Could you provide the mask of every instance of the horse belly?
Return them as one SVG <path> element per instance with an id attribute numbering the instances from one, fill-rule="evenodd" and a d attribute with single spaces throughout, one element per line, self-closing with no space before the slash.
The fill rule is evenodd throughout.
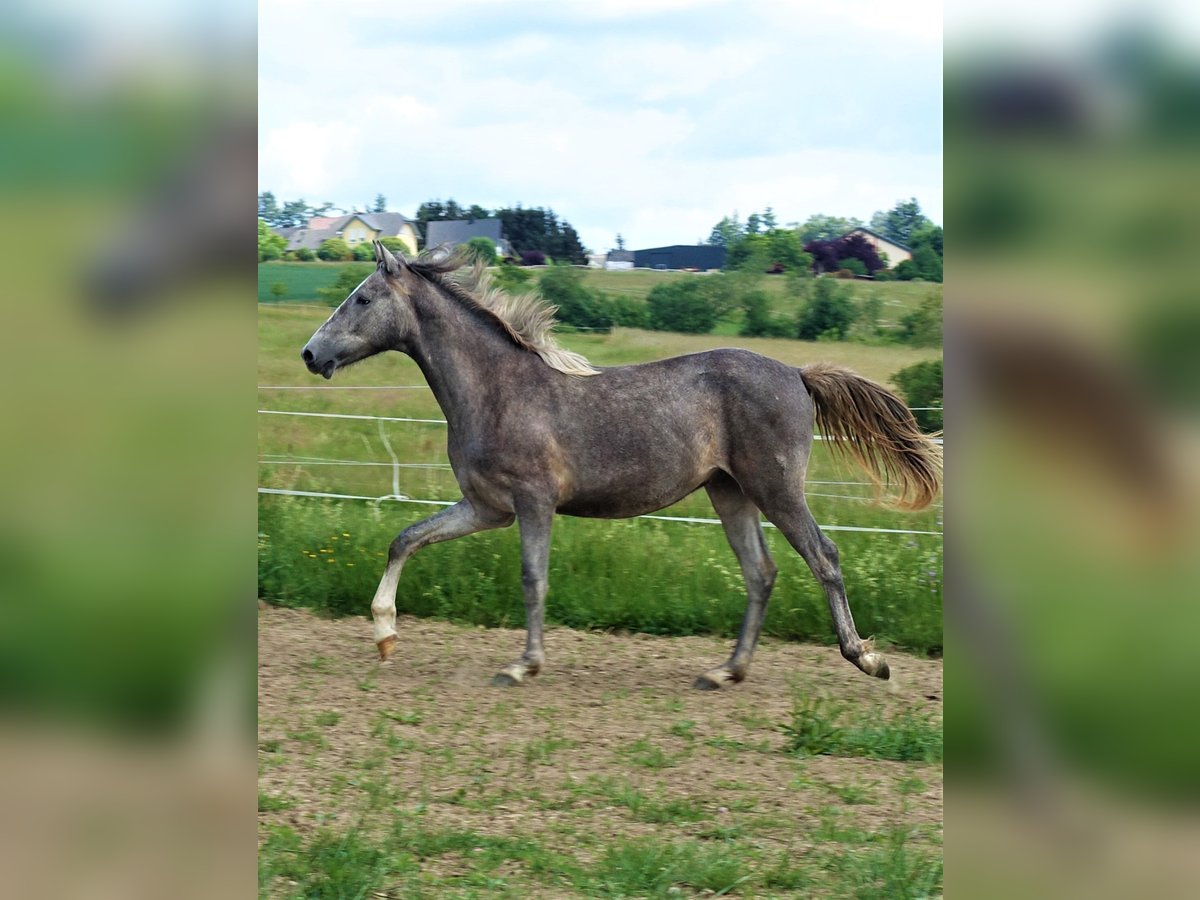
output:
<path id="1" fill-rule="evenodd" d="M 558 513 L 571 516 L 593 518 L 628 518 L 658 511 L 681 500 L 701 487 L 714 473 L 710 471 L 691 475 L 686 479 L 675 480 L 669 483 L 650 485 L 632 483 L 609 489 L 576 491 L 572 496 L 562 501 L 557 508 Z"/>

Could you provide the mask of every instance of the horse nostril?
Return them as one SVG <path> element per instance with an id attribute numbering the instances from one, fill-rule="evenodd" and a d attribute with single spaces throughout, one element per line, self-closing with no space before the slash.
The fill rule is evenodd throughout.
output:
<path id="1" fill-rule="evenodd" d="M 312 352 L 306 348 L 301 352 L 302 360 L 307 364 L 313 363 L 314 356 Z"/>

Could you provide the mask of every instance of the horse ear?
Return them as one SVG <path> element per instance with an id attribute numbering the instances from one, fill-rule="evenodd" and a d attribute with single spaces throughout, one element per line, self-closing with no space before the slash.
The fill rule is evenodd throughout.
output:
<path id="1" fill-rule="evenodd" d="M 395 257 L 379 240 L 374 240 L 373 243 L 377 263 L 379 268 L 383 270 L 387 275 L 394 276 L 398 276 L 402 270 L 403 266 L 402 262 Z"/>

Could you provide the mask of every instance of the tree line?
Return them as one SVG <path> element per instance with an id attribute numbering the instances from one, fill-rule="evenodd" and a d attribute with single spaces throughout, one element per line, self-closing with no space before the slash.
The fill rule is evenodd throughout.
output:
<path id="1" fill-rule="evenodd" d="M 815 214 L 802 223 L 779 224 L 772 207 L 750 214 L 743 223 L 736 213 L 722 217 L 710 233 L 707 244 L 726 247 L 726 270 L 777 273 L 811 270 L 817 273 L 841 272 L 850 275 L 870 275 L 877 279 L 943 281 L 943 229 L 925 216 L 915 198 L 897 203 L 891 210 L 875 212 L 868 226 L 857 218 Z M 909 247 L 913 259 L 901 261 L 891 269 L 865 235 L 847 233 L 864 226 L 896 243 Z"/>
<path id="2" fill-rule="evenodd" d="M 497 218 L 501 220 L 501 229 L 516 256 L 525 264 L 542 264 L 548 259 L 580 265 L 586 264 L 586 252 L 574 227 L 551 208 L 517 206 L 488 209 L 477 204 L 463 205 L 452 199 L 424 201 L 418 208 L 414 220 L 423 244 L 427 237 L 427 225 L 432 221 Z M 332 214 L 334 207 L 330 201 L 315 207 L 302 199 L 280 202 L 271 191 L 258 194 L 258 219 L 272 230 L 305 225 L 312 217 Z M 260 225 L 260 260 L 280 258 L 287 241 L 272 241 Z M 297 250 L 297 258 L 347 259 L 356 258 L 352 248 L 335 245 L 315 254 L 311 250 L 302 257 Z M 374 200 L 360 209 L 356 207 L 351 213 L 387 213 L 387 200 L 383 194 L 377 194 Z M 278 248 L 278 253 L 266 247 Z"/>

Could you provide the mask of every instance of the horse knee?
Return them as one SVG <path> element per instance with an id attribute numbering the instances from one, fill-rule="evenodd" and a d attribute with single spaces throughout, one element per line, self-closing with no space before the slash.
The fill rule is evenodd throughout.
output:
<path id="1" fill-rule="evenodd" d="M 761 581 L 764 593 L 770 594 L 775 584 L 778 572 L 778 568 L 773 561 L 767 558 L 761 568 L 760 573 Z"/>
<path id="2" fill-rule="evenodd" d="M 396 563 L 402 563 L 413 552 L 414 546 L 413 526 L 410 526 L 398 535 L 391 543 L 389 547 L 388 560 L 389 565 Z"/>

